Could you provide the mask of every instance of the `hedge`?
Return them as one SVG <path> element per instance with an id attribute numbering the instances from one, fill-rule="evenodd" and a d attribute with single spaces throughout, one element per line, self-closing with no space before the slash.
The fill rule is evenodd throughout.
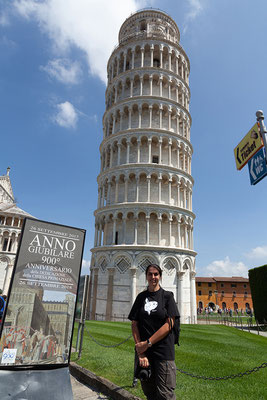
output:
<path id="1" fill-rule="evenodd" d="M 255 317 L 258 322 L 262 324 L 267 322 L 267 265 L 262 265 L 264 266 L 259 267 L 249 270 L 249 279 L 254 311 Z"/>

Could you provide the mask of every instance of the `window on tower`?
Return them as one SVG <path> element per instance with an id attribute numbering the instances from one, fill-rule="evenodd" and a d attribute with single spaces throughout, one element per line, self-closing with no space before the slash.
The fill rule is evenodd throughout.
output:
<path id="1" fill-rule="evenodd" d="M 157 156 L 153 156 L 152 159 L 152 163 L 157 163 L 158 165 L 159 161 L 159 157 Z"/>
<path id="2" fill-rule="evenodd" d="M 12 246 L 12 240 L 10 240 L 9 247 L 8 246 L 8 250 L 10 253 Z"/>
<path id="3" fill-rule="evenodd" d="M 142 20 L 140 23 L 140 31 L 146 31 L 147 29 L 147 25 L 145 20 Z"/>
<path id="4" fill-rule="evenodd" d="M 2 251 L 7 251 L 8 239 L 9 238 L 5 238 L 3 244 Z"/>

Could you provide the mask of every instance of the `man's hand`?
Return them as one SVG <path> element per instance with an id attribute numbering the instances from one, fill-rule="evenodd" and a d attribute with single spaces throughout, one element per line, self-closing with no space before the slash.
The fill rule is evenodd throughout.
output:
<path id="1" fill-rule="evenodd" d="M 138 355 L 140 356 L 143 353 L 148 349 L 148 345 L 147 341 L 142 341 L 137 343 L 136 343 L 135 347 Z"/>
<path id="2" fill-rule="evenodd" d="M 140 367 L 145 368 L 147 368 L 149 366 L 149 362 L 147 358 L 144 354 L 140 354 L 142 355 L 139 355 L 139 363 Z"/>

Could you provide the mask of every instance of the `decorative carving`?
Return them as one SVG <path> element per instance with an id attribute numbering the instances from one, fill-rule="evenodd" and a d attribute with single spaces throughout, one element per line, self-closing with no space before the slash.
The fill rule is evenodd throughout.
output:
<path id="1" fill-rule="evenodd" d="M 131 266 L 131 264 L 129 260 L 125 257 L 120 257 L 116 260 L 115 265 L 121 274 L 125 273 Z"/>
<path id="2" fill-rule="evenodd" d="M 170 258 L 166 258 L 168 259 L 165 259 L 163 267 L 164 271 L 169 275 L 172 275 L 175 271 L 177 267 L 177 263 L 174 259 Z"/>
<path id="3" fill-rule="evenodd" d="M 99 261 L 99 267 L 102 272 L 105 272 L 107 268 L 107 262 L 106 258 L 102 257 Z"/>
<path id="4" fill-rule="evenodd" d="M 145 272 L 146 268 L 155 261 L 152 258 L 148 257 L 144 257 L 144 259 L 143 257 L 139 263 L 138 267 L 143 271 Z"/>
<path id="5" fill-rule="evenodd" d="M 190 274 L 191 281 L 193 278 L 194 280 L 196 276 L 196 272 L 195 271 L 191 271 Z"/>
<path id="6" fill-rule="evenodd" d="M 161 35 L 165 35 L 166 32 L 165 27 L 160 24 L 155 23 L 150 25 L 150 32 L 154 34 L 158 34 L 157 33 Z"/>

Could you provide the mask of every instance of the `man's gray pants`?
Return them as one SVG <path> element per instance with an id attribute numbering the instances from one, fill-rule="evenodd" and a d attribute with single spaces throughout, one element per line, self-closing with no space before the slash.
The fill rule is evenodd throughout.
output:
<path id="1" fill-rule="evenodd" d="M 158 360 L 153 360 L 152 362 L 150 361 L 152 372 L 151 377 L 146 381 L 141 381 L 142 389 L 148 400 L 177 400 L 174 392 L 176 385 L 176 368 L 175 361 L 165 360 L 166 361 Z"/>

